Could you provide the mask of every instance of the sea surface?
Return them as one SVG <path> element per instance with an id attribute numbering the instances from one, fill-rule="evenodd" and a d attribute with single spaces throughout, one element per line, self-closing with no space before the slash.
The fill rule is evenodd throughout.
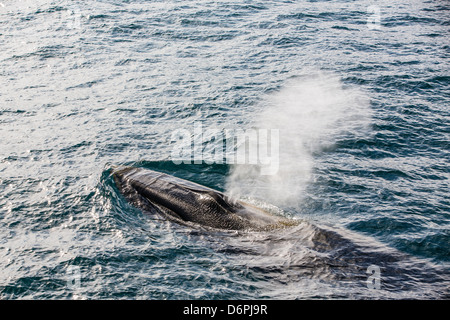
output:
<path id="1" fill-rule="evenodd" d="M 448 1 L 287 1 L 194 0 L 190 1 L 98 0 L 82 1 L 0 0 L 0 299 L 441 299 L 450 297 L 450 5 Z M 129 165 L 162 171 L 227 193 L 297 221 L 297 226 L 265 232 L 207 232 L 162 220 L 132 206 L 120 193 L 110 173 L 116 165 Z M 279 133 L 272 139 L 274 171 L 262 175 L 260 163 L 208 160 L 222 142 L 207 133 L 229 130 L 257 130 Z M 176 160 L 179 132 L 192 133 L 192 153 L 183 153 L 181 162 Z M 224 147 L 227 153 L 237 152 L 244 146 L 234 140 Z"/>

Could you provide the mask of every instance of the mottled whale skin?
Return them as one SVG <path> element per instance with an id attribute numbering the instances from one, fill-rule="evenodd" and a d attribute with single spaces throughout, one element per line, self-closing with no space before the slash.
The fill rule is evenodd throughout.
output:
<path id="1" fill-rule="evenodd" d="M 113 176 L 120 191 L 132 204 L 148 212 L 156 213 L 170 220 L 183 224 L 196 225 L 208 228 L 228 230 L 253 230 L 257 231 L 274 229 L 296 225 L 295 220 L 288 219 L 268 212 L 238 200 L 235 200 L 220 192 L 204 186 L 163 173 L 143 168 L 129 167 L 113 169 Z"/>

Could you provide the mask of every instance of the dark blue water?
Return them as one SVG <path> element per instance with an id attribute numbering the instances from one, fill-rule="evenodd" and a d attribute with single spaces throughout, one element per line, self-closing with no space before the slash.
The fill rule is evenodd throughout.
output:
<path id="1" fill-rule="evenodd" d="M 4 299 L 284 299 L 449 298 L 450 228 L 450 112 L 449 35 L 450 7 L 447 1 L 376 1 L 335 1 L 89 1 L 4 1 L 0 5 L 0 297 Z M 162 171 L 242 197 L 299 221 L 299 226 L 274 232 L 204 233 L 152 217 L 129 204 L 119 192 L 111 176 L 112 165 L 133 165 Z M 192 132 L 200 122 L 204 129 L 279 129 L 279 168 L 275 175 L 261 176 L 253 166 L 221 163 L 173 164 L 174 146 L 173 133 L 180 128 Z M 201 147 L 208 151 L 218 141 L 208 140 Z M 231 153 L 240 147 L 231 145 Z"/>

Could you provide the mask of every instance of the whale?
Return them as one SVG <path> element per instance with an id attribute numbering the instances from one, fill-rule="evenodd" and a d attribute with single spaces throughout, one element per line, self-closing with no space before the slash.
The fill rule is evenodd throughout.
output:
<path id="1" fill-rule="evenodd" d="M 201 227 L 209 229 L 234 230 L 238 231 L 251 230 L 255 231 L 270 230 L 296 225 L 296 220 L 272 213 L 240 200 L 231 197 L 221 192 L 196 183 L 161 172 L 139 167 L 120 167 L 114 169 L 112 174 L 119 190 L 131 204 L 149 213 L 157 215 L 166 219 L 180 224 Z"/>
<path id="2" fill-rule="evenodd" d="M 424 297 L 447 299 L 450 295 L 448 287 L 449 277 L 449 269 L 409 255 L 375 239 L 340 226 L 313 223 L 307 219 L 291 219 L 281 214 L 270 212 L 211 188 L 161 172 L 139 167 L 122 166 L 112 167 L 109 172 L 113 177 L 118 190 L 125 200 L 152 217 L 154 221 L 167 221 L 174 222 L 171 226 L 181 226 L 175 230 L 191 235 L 201 235 L 196 240 L 226 255 L 229 260 L 237 266 L 243 266 L 255 277 L 266 279 L 271 283 L 269 287 L 281 285 L 282 290 L 290 290 L 297 297 L 300 291 L 311 282 L 317 291 L 317 285 L 314 279 L 319 279 L 325 290 L 332 290 L 337 297 L 347 296 L 349 292 L 365 298 L 373 298 L 377 291 L 383 297 L 399 298 Z M 286 286 L 290 283 L 299 285 Z"/>

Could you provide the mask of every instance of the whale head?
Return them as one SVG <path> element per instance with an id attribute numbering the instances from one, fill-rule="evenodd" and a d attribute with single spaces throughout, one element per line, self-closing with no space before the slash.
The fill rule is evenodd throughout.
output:
<path id="1" fill-rule="evenodd" d="M 157 171 L 142 168 L 126 167 L 113 170 L 113 175 L 119 190 L 135 205 L 148 212 L 159 214 L 170 220 L 183 224 L 194 224 L 209 228 L 232 230 L 260 230 L 292 225 L 293 221 L 270 213 L 240 201 L 232 199 L 223 193 L 207 187 Z"/>

